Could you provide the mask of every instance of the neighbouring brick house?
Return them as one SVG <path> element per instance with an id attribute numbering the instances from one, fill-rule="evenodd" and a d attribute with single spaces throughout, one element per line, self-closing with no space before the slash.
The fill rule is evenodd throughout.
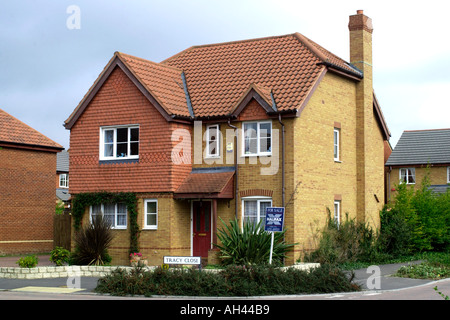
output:
<path id="1" fill-rule="evenodd" d="M 350 64 L 299 33 L 265 38 L 191 47 L 159 63 L 116 52 L 96 81 L 64 124 L 71 132 L 70 167 L 70 194 L 75 198 L 82 193 L 111 192 L 134 192 L 138 197 L 139 250 L 155 265 L 161 264 L 164 255 L 215 257 L 212 243 L 217 242 L 217 228 L 221 227 L 220 219 L 228 221 L 236 217 L 241 222 L 262 220 L 267 206 L 286 207 L 286 242 L 299 243 L 285 263 L 292 264 L 303 252 L 314 248 L 313 233 L 326 222 L 327 208 L 339 220 L 345 213 L 378 228 L 380 211 L 384 203 L 384 147 L 390 135 L 373 90 L 372 79 L 372 21 L 360 11 L 350 18 Z M 116 236 L 110 249 L 114 265 L 128 261 L 130 219 L 125 205 L 105 203 L 86 207 L 82 222 L 87 223 L 92 215 L 102 214 L 112 220 Z"/>
<path id="2" fill-rule="evenodd" d="M 55 199 L 56 154 L 64 148 L 14 117 L 0 109 L 0 250 L 0 254 L 11 254 L 41 252 L 50 252 L 53 248 L 53 217 L 55 210 Z"/>
<path id="3" fill-rule="evenodd" d="M 62 204 L 66 208 L 70 208 L 69 179 L 69 151 L 64 150 L 57 154 L 56 173 L 56 193 L 57 201 L 58 205 Z"/>
<path id="4" fill-rule="evenodd" d="M 430 130 L 418 130 L 404 131 L 388 160 L 386 164 L 388 171 L 388 191 L 390 199 L 395 194 L 396 186 L 400 183 L 405 183 L 416 188 L 420 187 L 423 179 L 428 171 L 430 182 L 430 187 L 435 191 L 440 193 L 445 192 L 450 188 L 450 129 L 432 129 Z"/>

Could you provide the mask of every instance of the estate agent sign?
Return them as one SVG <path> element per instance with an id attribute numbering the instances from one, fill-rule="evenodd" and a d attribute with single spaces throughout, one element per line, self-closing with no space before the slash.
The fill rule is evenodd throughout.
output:
<path id="1" fill-rule="evenodd" d="M 284 221 L 284 214 L 285 208 L 283 207 L 268 207 L 270 208 L 266 208 L 265 227 L 265 231 L 270 232 L 272 233 L 271 246 L 269 263 L 271 264 L 272 262 L 273 247 L 274 237 L 274 232 L 281 232 L 283 231 Z"/>

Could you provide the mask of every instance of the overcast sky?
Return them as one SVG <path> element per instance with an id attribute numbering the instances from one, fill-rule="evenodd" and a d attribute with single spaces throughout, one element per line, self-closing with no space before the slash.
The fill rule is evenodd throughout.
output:
<path id="1" fill-rule="evenodd" d="M 62 125 L 101 72 L 116 50 L 158 62 L 193 45 L 205 44 L 287 34 L 300 32 L 347 61 L 349 56 L 348 18 L 361 8 L 374 22 L 373 42 L 374 89 L 392 135 L 391 143 L 394 148 L 403 130 L 450 128 L 450 54 L 448 1 L 430 0 L 426 1 L 380 0 L 376 1 L 328 0 L 305 1 L 283 0 L 165 0 L 161 1 L 125 0 L 94 1 L 58 0 L 18 0 L 2 2 L 0 9 L 0 108 L 11 114 L 65 147 L 69 149 L 69 133 Z M 74 11 L 66 11 L 73 4 L 80 9 L 80 25 L 73 29 L 68 28 Z"/>

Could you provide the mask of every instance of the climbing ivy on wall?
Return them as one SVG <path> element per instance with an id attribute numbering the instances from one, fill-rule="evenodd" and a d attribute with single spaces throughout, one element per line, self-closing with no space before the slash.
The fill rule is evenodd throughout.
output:
<path id="1" fill-rule="evenodd" d="M 126 204 L 130 223 L 130 253 L 135 252 L 139 252 L 138 240 L 140 231 L 137 221 L 137 198 L 135 193 L 122 193 L 100 192 L 95 193 L 81 193 L 76 195 L 73 201 L 72 215 L 74 223 L 74 228 L 76 231 L 80 230 L 82 218 L 85 212 L 85 209 L 90 206 L 108 203 L 110 204 L 115 203 L 122 203 Z"/>

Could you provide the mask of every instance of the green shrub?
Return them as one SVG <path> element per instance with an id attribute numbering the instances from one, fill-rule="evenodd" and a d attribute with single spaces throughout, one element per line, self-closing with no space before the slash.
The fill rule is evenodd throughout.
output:
<path id="1" fill-rule="evenodd" d="M 258 223 L 244 223 L 244 226 L 241 228 L 237 219 L 231 221 L 229 226 L 221 219 L 223 228 L 219 229 L 217 237 L 221 244 L 214 244 L 220 251 L 220 256 L 224 265 L 238 265 L 261 264 L 267 263 L 270 257 L 271 237 L 271 233 L 264 231 L 261 226 L 262 220 Z M 295 244 L 287 244 L 283 241 L 286 230 L 282 232 L 276 232 L 274 236 L 274 244 L 272 258 L 273 264 L 281 264 L 287 253 L 293 248 Z"/>
<path id="2" fill-rule="evenodd" d="M 327 222 L 319 237 L 317 249 L 304 255 L 304 261 L 314 261 L 323 264 L 329 264 L 333 265 L 347 263 L 355 262 L 359 260 L 371 260 L 377 255 L 376 244 L 376 235 L 371 228 L 364 223 L 356 222 L 355 219 L 350 219 L 347 214 L 345 219 L 339 224 L 332 218 L 329 209 L 328 212 Z"/>
<path id="3" fill-rule="evenodd" d="M 417 191 L 405 184 L 396 185 L 397 194 L 393 200 L 382 213 L 382 222 L 381 227 L 382 235 L 386 237 L 385 242 L 386 248 L 394 254 L 411 253 L 435 250 L 440 251 L 446 251 L 450 246 L 450 192 L 443 194 L 436 194 L 430 188 L 429 173 L 428 171 Z"/>
<path id="4" fill-rule="evenodd" d="M 71 264 L 88 265 L 103 265 L 108 264 L 111 260 L 107 250 L 113 238 L 110 224 L 100 216 L 96 216 L 91 223 L 75 234 L 75 250 L 72 256 Z"/>
<path id="5" fill-rule="evenodd" d="M 21 267 L 24 268 L 32 268 L 37 266 L 39 259 L 34 255 L 30 255 L 28 256 L 20 258 L 16 263 Z"/>
<path id="6" fill-rule="evenodd" d="M 99 279 L 95 292 L 117 295 L 143 295 L 147 296 L 158 295 L 203 296 L 255 296 L 289 294 L 307 294 L 357 291 L 361 288 L 352 282 L 352 278 L 339 269 L 328 266 L 324 266 L 314 269 L 309 272 L 292 268 L 288 268 L 285 272 L 272 266 L 253 265 L 251 266 L 230 266 L 219 272 L 208 272 L 191 269 L 173 269 L 165 270 L 158 268 L 153 271 L 145 271 L 141 268 L 136 268 L 130 272 L 119 269 L 106 276 Z"/>
<path id="7" fill-rule="evenodd" d="M 61 247 L 56 246 L 51 252 L 51 254 L 49 260 L 54 263 L 58 266 L 61 266 L 69 262 L 70 258 L 70 251 Z"/>

